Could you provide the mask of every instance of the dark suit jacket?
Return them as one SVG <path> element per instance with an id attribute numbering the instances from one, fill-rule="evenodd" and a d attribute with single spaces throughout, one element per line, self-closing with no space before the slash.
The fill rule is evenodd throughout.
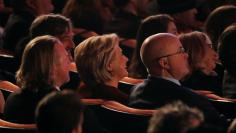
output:
<path id="1" fill-rule="evenodd" d="M 26 36 L 28 35 L 31 24 L 35 18 L 35 14 L 27 10 L 23 11 L 20 11 L 12 14 L 9 18 L 5 27 L 4 35 L 3 37 L 4 45 L 3 43 L 3 48 L 9 50 L 13 52 L 15 51 L 16 44 L 22 39 Z"/>
<path id="2" fill-rule="evenodd" d="M 4 119 L 5 119 L 12 122 L 23 123 L 34 123 L 35 121 L 35 110 L 37 105 L 41 99 L 54 90 L 56 89 L 51 86 L 47 86 L 49 85 L 42 87 L 41 87 L 37 89 L 39 91 L 34 91 L 31 89 L 24 88 L 17 92 L 12 93 L 8 98 L 5 105 L 4 112 Z"/>
<path id="3" fill-rule="evenodd" d="M 149 76 L 148 75 L 148 79 L 147 79 L 142 83 L 134 87 L 134 88 L 130 96 L 130 102 L 129 104 L 133 107 L 141 108 L 152 109 L 158 108 L 166 104 L 174 101 L 179 100 L 191 107 L 196 107 L 203 111 L 205 118 L 206 122 L 209 122 L 215 124 L 220 124 L 226 122 L 223 120 L 224 122 L 220 119 L 219 114 L 216 110 L 209 102 L 206 98 L 195 93 L 188 88 L 181 86 L 178 85 L 171 81 L 160 78 Z"/>
<path id="4" fill-rule="evenodd" d="M 211 91 L 220 96 L 222 96 L 222 81 L 223 81 L 222 77 L 221 77 L 217 75 L 211 76 L 213 75 L 207 75 L 200 71 L 197 71 L 193 72 L 191 76 L 186 79 L 186 80 L 182 82 L 182 85 L 190 88 L 196 90 L 207 90 Z"/>

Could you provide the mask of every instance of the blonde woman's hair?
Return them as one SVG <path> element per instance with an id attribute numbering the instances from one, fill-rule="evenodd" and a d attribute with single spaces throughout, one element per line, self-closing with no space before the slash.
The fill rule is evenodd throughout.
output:
<path id="1" fill-rule="evenodd" d="M 108 66 L 114 56 L 114 47 L 119 43 L 119 39 L 117 35 L 115 34 L 108 34 L 106 35 L 90 37 L 78 45 L 75 49 L 75 60 L 79 75 L 84 82 L 89 85 L 94 85 L 99 83 L 103 83 L 112 79 L 112 77 L 111 73 L 108 69 Z"/>

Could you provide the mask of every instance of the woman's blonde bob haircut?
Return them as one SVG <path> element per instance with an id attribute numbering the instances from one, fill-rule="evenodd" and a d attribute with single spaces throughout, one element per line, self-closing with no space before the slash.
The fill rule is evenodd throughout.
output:
<path id="1" fill-rule="evenodd" d="M 119 39 L 117 35 L 115 34 L 106 34 L 108 35 L 104 35 L 91 37 L 82 42 L 75 48 L 75 53 L 74 51 L 75 56 L 75 60 L 77 68 L 79 75 L 84 82 L 88 85 L 92 85 L 101 84 L 110 80 L 112 80 L 112 75 L 110 71 L 108 70 L 108 66 L 114 56 L 114 51 L 115 46 L 119 44 Z"/>

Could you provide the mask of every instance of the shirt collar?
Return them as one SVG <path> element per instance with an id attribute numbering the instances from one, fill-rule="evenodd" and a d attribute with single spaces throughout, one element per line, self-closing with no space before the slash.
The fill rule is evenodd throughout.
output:
<path id="1" fill-rule="evenodd" d="M 175 83 L 176 84 L 180 86 L 181 86 L 181 82 L 180 84 L 179 80 L 173 78 L 165 77 L 164 77 L 152 75 L 150 76 L 160 78 L 167 80 L 168 80 Z"/>

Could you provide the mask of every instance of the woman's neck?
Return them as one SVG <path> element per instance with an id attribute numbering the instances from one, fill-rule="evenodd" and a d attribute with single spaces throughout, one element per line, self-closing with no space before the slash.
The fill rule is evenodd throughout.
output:
<path id="1" fill-rule="evenodd" d="M 103 83 L 106 85 L 111 86 L 117 88 L 118 88 L 118 81 L 114 80 L 110 80 L 110 81 Z"/>

